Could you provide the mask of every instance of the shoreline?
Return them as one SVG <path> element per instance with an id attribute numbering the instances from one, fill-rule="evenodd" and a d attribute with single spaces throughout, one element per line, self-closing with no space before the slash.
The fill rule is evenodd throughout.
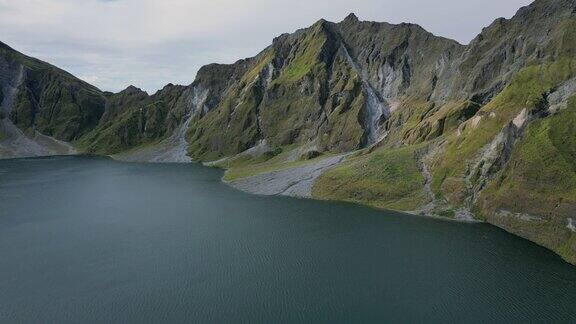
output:
<path id="1" fill-rule="evenodd" d="M 434 215 L 429 215 L 416 211 L 407 211 L 381 208 L 367 204 L 352 201 L 340 200 L 331 200 L 319 199 L 312 196 L 293 195 L 283 194 L 258 193 L 244 189 L 238 186 L 234 185 L 233 181 L 228 181 L 224 179 L 227 169 L 214 165 L 207 165 L 203 163 L 195 161 L 187 162 L 165 162 L 143 161 L 129 161 L 117 159 L 110 155 L 86 154 L 68 154 L 64 155 L 52 155 L 28 157 L 20 157 L 0 158 L 0 160 L 39 159 L 57 157 L 82 157 L 82 156 L 108 159 L 116 162 L 144 164 L 197 164 L 209 168 L 221 169 L 224 173 L 220 179 L 222 183 L 236 190 L 249 194 L 259 196 L 281 196 L 299 199 L 305 199 L 328 202 L 351 204 L 381 211 L 390 211 L 413 216 L 438 220 L 472 225 L 477 224 L 488 224 L 517 237 L 524 239 L 553 252 L 565 262 L 575 267 L 576 264 L 572 263 L 565 259 L 556 251 L 546 246 L 510 231 L 502 227 L 492 223 L 480 220 L 473 220 L 450 218 Z M 304 167 L 297 167 L 291 169 L 276 171 L 255 175 L 255 177 L 266 175 L 273 173 L 280 174 L 284 171 L 288 171 Z M 336 166 L 336 164 L 330 166 Z"/>

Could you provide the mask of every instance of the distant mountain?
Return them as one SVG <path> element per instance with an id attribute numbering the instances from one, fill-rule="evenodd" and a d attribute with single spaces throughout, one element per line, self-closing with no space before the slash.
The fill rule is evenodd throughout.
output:
<path id="1" fill-rule="evenodd" d="M 360 21 L 353 13 L 337 24 L 321 20 L 310 27 L 276 37 L 271 45 L 256 56 L 229 65 L 213 64 L 201 68 L 191 86 L 169 85 L 151 96 L 132 86 L 117 94 L 105 93 L 48 64 L 22 55 L 2 43 L 0 47 L 0 80 L 2 107 L 0 134 L 0 156 L 9 157 L 83 152 L 108 155 L 128 161 L 184 162 L 199 161 L 229 169 L 225 180 L 245 190 L 268 194 L 290 194 L 356 202 L 379 207 L 457 219 L 486 221 L 554 250 L 570 262 L 576 262 L 576 0 L 537 0 L 510 19 L 498 18 L 468 45 L 433 35 L 417 25 Z"/>

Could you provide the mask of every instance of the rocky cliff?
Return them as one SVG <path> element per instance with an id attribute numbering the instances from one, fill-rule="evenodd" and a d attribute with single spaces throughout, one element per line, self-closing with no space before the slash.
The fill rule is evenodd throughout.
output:
<path id="1" fill-rule="evenodd" d="M 417 25 L 360 21 L 353 13 L 337 24 L 321 20 L 310 27 L 277 37 L 259 55 L 227 65 L 213 64 L 203 67 L 189 86 L 168 85 L 152 96 L 132 86 L 117 94 L 105 93 L 48 64 L 23 55 L 2 44 L 0 54 L 2 109 L 0 135 L 0 156 L 6 157 L 84 152 L 109 155 L 131 161 L 179 162 L 200 161 L 228 169 L 225 180 L 240 188 L 257 193 L 281 194 L 350 201 L 381 207 L 455 219 L 487 221 L 550 248 L 571 262 L 576 262 L 576 79 L 576 0 L 538 0 L 509 19 L 498 18 L 467 46 L 432 34 Z"/>

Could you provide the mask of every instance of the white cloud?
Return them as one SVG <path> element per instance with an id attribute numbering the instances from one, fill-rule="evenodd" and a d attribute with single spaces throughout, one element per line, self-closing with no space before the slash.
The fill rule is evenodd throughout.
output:
<path id="1" fill-rule="evenodd" d="M 91 80 L 86 80 L 105 90 L 117 91 L 132 84 L 152 92 L 169 82 L 187 84 L 192 81 L 198 68 L 205 64 L 216 62 L 230 63 L 241 58 L 254 55 L 270 43 L 273 37 L 311 24 L 319 18 L 337 21 L 354 11 L 362 19 L 397 23 L 405 21 L 417 23 L 436 34 L 467 42 L 494 19 L 500 16 L 511 16 L 520 6 L 528 4 L 530 0 L 502 0 L 468 1 L 446 0 L 299 0 L 283 1 L 261 0 L 15 0 L 0 0 L 0 40 L 27 54 L 40 58 Z"/>

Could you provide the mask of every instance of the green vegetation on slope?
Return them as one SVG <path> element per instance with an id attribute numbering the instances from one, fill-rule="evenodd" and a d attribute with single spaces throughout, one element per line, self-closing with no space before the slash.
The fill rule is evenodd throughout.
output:
<path id="1" fill-rule="evenodd" d="M 360 147 L 364 133 L 360 120 L 362 116 L 366 100 L 360 77 L 356 71 L 346 65 L 345 60 L 341 55 L 337 55 L 332 66 L 332 73 L 330 91 L 327 97 L 325 108 L 326 113 L 327 111 L 326 122 L 319 128 L 319 141 L 321 149 L 329 151 L 346 151 L 353 150 Z"/>
<path id="2" fill-rule="evenodd" d="M 281 74 L 279 78 L 275 80 L 275 83 L 292 82 L 296 82 L 314 70 L 320 70 L 324 68 L 323 66 L 324 63 L 321 56 L 328 40 L 327 36 L 323 29 L 322 22 L 320 22 L 313 26 L 311 31 L 305 35 L 304 39 L 300 42 L 296 48 L 296 52 L 291 60 Z"/>
<path id="3" fill-rule="evenodd" d="M 420 171 L 416 155 L 419 146 L 412 146 L 393 150 L 379 149 L 371 153 L 350 158 L 341 165 L 327 171 L 318 179 L 313 189 L 313 197 L 330 200 L 340 200 L 365 204 L 377 207 L 398 210 L 414 210 L 426 202 L 426 195 L 423 187 L 424 179 Z"/>
<path id="4" fill-rule="evenodd" d="M 293 156 L 299 148 L 294 145 L 276 149 L 257 156 L 242 155 L 215 165 L 227 169 L 224 178 L 225 181 L 232 181 L 260 174 L 289 169 L 309 164 L 333 156 L 333 153 L 322 154 L 311 159 L 301 159 L 303 158 L 294 159 Z"/>
<path id="5" fill-rule="evenodd" d="M 401 144 L 410 145 L 433 140 L 456 129 L 461 123 L 471 118 L 480 109 L 479 104 L 466 100 L 449 101 L 441 105 L 437 105 L 433 102 L 413 97 L 405 98 L 400 104 L 403 108 L 394 112 L 386 123 L 389 130 L 389 135 L 386 140 L 387 143 L 395 145 Z"/>
<path id="6" fill-rule="evenodd" d="M 258 141 L 260 132 L 257 120 L 257 110 L 262 98 L 262 93 L 255 80 L 254 82 L 242 89 L 232 89 L 230 95 L 225 98 L 219 106 L 204 116 L 197 116 L 191 123 L 187 137 L 190 144 L 188 150 L 191 156 L 200 161 L 207 161 L 216 160 L 225 156 L 232 156 L 250 148 Z"/>
<path id="7" fill-rule="evenodd" d="M 23 67 L 24 77 L 14 104 L 10 118 L 21 130 L 34 129 L 46 135 L 52 136 L 58 139 L 68 141 L 76 140 L 96 126 L 104 111 L 105 101 L 103 94 L 96 88 L 78 79 L 66 72 L 45 62 L 26 56 L 4 45 L 0 49 L 0 56 L 5 60 L 6 68 L 15 73 Z"/>
<path id="8" fill-rule="evenodd" d="M 156 106 L 152 105 L 139 110 L 129 111 L 122 115 L 90 132 L 77 143 L 79 148 L 86 152 L 106 155 L 119 153 L 150 142 L 159 138 L 158 134 L 153 131 L 154 127 L 152 125 L 159 122 L 163 117 L 157 111 Z"/>
<path id="9" fill-rule="evenodd" d="M 182 122 L 185 114 L 187 98 L 184 94 L 187 87 L 168 85 L 152 96 L 137 88 L 131 86 L 119 93 L 108 96 L 106 110 L 99 123 L 94 129 L 77 141 L 78 148 L 84 152 L 107 155 L 116 154 L 128 150 L 133 151 L 158 142 L 171 135 L 173 130 Z"/>
<path id="10" fill-rule="evenodd" d="M 460 133 L 456 132 L 449 135 L 446 151 L 433 169 L 433 176 L 432 187 L 434 191 L 441 194 L 453 204 L 457 205 L 461 204 L 467 189 L 465 178 L 470 164 L 474 162 L 483 147 L 490 143 L 503 128 L 507 125 L 524 109 L 530 110 L 537 109 L 541 105 L 545 95 L 557 85 L 573 76 L 576 72 L 576 65 L 572 60 L 564 59 L 550 64 L 531 66 L 523 69 L 503 91 L 477 113 L 475 117 L 466 123 Z"/>
<path id="11" fill-rule="evenodd" d="M 76 87 L 56 77 L 45 85 L 39 96 L 34 95 L 32 91 L 22 91 L 13 113 L 12 118 L 19 127 L 23 129 L 34 126 L 39 131 L 44 134 L 68 141 L 80 138 L 94 127 L 98 122 L 104 111 L 104 99 L 98 94 L 82 87 Z"/>
<path id="12" fill-rule="evenodd" d="M 507 229 L 560 252 L 563 257 L 572 262 L 576 262 L 576 233 L 568 229 L 569 219 L 576 219 L 576 96 L 571 100 L 567 109 L 553 116 L 535 121 L 529 125 L 513 153 L 510 162 L 504 170 L 483 192 L 478 202 L 480 210 L 490 222 L 506 226 Z M 524 219 L 511 216 L 507 213 L 502 213 L 501 210 L 527 215 Z"/>

